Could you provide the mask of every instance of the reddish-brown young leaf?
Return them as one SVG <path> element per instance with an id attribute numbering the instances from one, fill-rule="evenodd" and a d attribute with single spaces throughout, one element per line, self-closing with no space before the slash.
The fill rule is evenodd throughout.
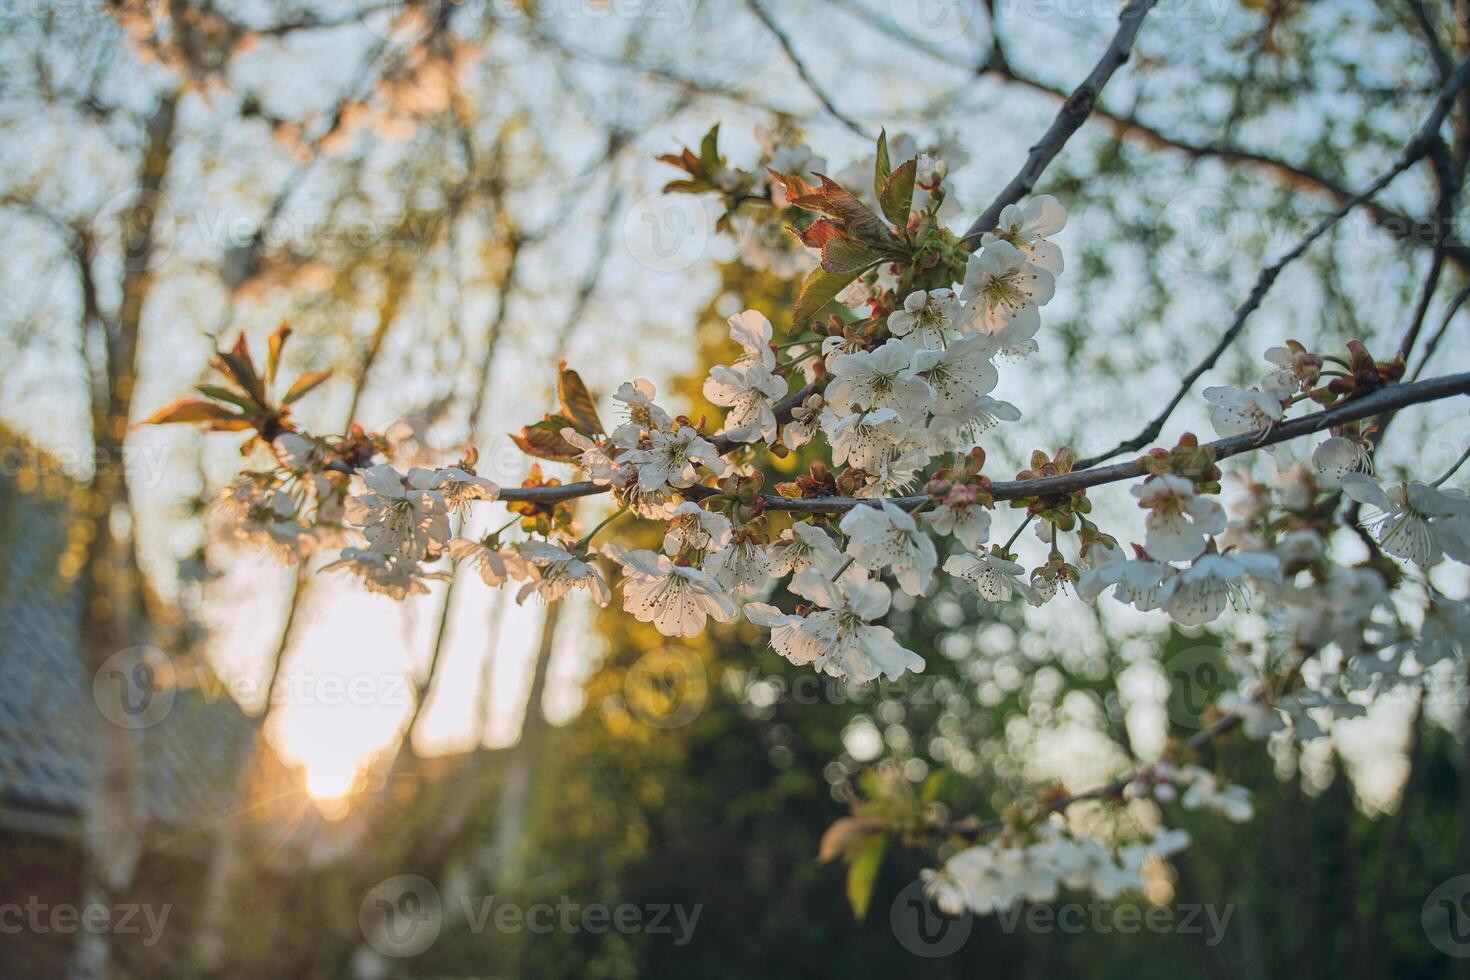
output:
<path id="1" fill-rule="evenodd" d="M 217 403 L 200 399 L 185 397 L 165 406 L 143 420 L 140 424 L 153 425 L 209 422 L 244 421 L 238 414 Z"/>

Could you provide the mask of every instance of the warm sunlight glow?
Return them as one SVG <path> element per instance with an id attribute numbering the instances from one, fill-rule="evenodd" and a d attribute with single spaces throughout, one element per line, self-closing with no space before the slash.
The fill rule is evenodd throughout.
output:
<path id="1" fill-rule="evenodd" d="M 321 757 L 308 761 L 306 771 L 306 787 L 312 797 L 319 800 L 340 798 L 352 790 L 357 774 L 357 759 L 349 757 Z"/>

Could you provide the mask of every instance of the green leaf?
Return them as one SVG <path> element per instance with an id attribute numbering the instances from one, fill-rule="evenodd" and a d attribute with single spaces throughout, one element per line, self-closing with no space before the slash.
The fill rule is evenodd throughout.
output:
<path id="1" fill-rule="evenodd" d="M 892 171 L 886 135 L 886 130 L 880 130 L 877 146 L 874 183 L 875 198 L 881 201 L 884 189 L 888 181 Z"/>
<path id="2" fill-rule="evenodd" d="M 318 386 L 329 378 L 332 372 L 328 369 L 323 371 L 307 372 L 299 376 L 283 397 L 282 402 L 287 405 L 291 404 Z"/>
<path id="3" fill-rule="evenodd" d="M 844 272 L 829 272 L 820 268 L 813 271 L 803 283 L 794 314 L 794 327 L 802 327 L 819 314 L 843 289 L 857 278 L 862 270 L 856 269 Z"/>
<path id="4" fill-rule="evenodd" d="M 563 368 L 558 376 L 558 393 L 561 405 L 562 414 L 571 420 L 574 428 L 583 435 L 591 436 L 603 434 L 604 429 L 597 412 L 594 400 L 577 372 Z"/>
<path id="5" fill-rule="evenodd" d="M 719 125 L 717 123 L 704 137 L 701 143 L 700 158 L 707 171 L 711 174 L 720 169 L 721 163 L 718 148 Z"/>
<path id="6" fill-rule="evenodd" d="M 921 786 L 920 799 L 924 804 L 929 804 L 935 801 L 948 778 L 948 771 L 942 768 L 932 771 Z"/>
<path id="7" fill-rule="evenodd" d="M 830 273 L 842 273 L 865 270 L 877 262 L 879 258 L 869 247 L 858 241 L 846 238 L 837 238 L 829 241 L 822 247 L 822 268 Z"/>
<path id="8" fill-rule="evenodd" d="M 253 412 L 261 408 L 246 396 L 222 387 L 210 385 L 196 386 L 196 390 L 207 397 L 232 404 L 248 412 Z"/>
<path id="9" fill-rule="evenodd" d="M 905 163 L 892 173 L 879 191 L 879 202 L 885 216 L 895 225 L 902 229 L 907 225 L 914 192 L 917 169 L 917 159 Z"/>
<path id="10" fill-rule="evenodd" d="M 848 870 L 847 885 L 847 895 L 855 917 L 860 920 L 864 918 L 870 904 L 876 879 L 889 840 L 884 834 L 874 834 L 857 848 Z"/>

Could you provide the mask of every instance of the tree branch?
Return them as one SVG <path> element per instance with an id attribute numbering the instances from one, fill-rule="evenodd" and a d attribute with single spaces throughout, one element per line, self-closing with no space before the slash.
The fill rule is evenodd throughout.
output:
<path id="1" fill-rule="evenodd" d="M 1382 413 L 1421 403 L 1470 393 L 1470 372 L 1405 384 L 1388 385 L 1370 394 L 1318 412 L 1287 420 L 1260 432 L 1229 437 L 1205 444 L 1221 460 Z M 1132 461 L 1026 481 L 1003 481 L 992 483 L 991 495 L 996 501 L 1066 495 L 1091 487 L 1135 478 L 1148 473 L 1141 460 Z M 610 488 L 589 481 L 558 486 L 501 489 L 500 501 L 550 503 L 608 492 Z M 880 506 L 880 499 L 841 497 L 799 499 L 762 495 L 767 509 L 804 513 L 839 513 L 857 506 Z M 883 499 L 909 510 L 916 508 L 932 499 L 926 494 Z M 684 495 L 697 498 L 711 495 L 708 487 L 690 487 Z M 796 398 L 795 394 L 782 403 L 783 408 Z"/>
<path id="2" fill-rule="evenodd" d="M 832 99 L 815 79 L 803 61 L 796 52 L 790 38 L 774 21 L 758 0 L 746 0 L 748 7 L 777 40 L 784 53 L 809 91 L 815 96 L 829 114 L 858 136 L 868 138 L 869 134 L 855 121 L 838 109 Z"/>
<path id="3" fill-rule="evenodd" d="M 1041 140 L 1033 147 L 1023 167 L 967 231 L 964 242 L 973 247 L 984 233 L 991 231 L 997 224 L 1001 211 L 1030 192 L 1046 168 L 1090 114 L 1101 91 L 1119 67 L 1127 61 L 1140 25 L 1157 0 L 1131 0 L 1120 15 L 1118 28 L 1107 49 L 1090 74 L 1069 97 Z"/>

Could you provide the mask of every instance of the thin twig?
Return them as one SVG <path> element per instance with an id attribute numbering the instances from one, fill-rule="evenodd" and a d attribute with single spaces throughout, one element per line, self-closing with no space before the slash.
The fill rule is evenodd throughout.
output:
<path id="1" fill-rule="evenodd" d="M 1417 380 L 1429 363 L 1456 314 L 1470 297 L 1470 281 L 1461 290 L 1451 301 L 1443 316 L 1440 324 L 1435 333 L 1426 345 L 1422 359 L 1411 375 L 1409 381 Z"/>
<path id="2" fill-rule="evenodd" d="M 858 123 L 838 109 L 834 102 L 813 76 L 804 62 L 796 52 L 790 38 L 774 21 L 758 0 L 747 0 L 748 7 L 777 40 L 783 51 L 804 84 L 823 106 L 829 114 L 858 136 L 868 138 L 869 134 Z"/>
<path id="3" fill-rule="evenodd" d="M 1108 47 L 1089 75 L 1068 98 L 1041 140 L 1032 148 L 1022 168 L 970 227 L 965 236 L 965 243 L 973 247 L 985 233 L 994 229 L 1004 208 L 1018 201 L 1030 192 L 1044 171 L 1090 114 L 1101 91 L 1119 67 L 1127 61 L 1140 25 L 1157 0 L 1131 0 L 1120 15 L 1118 28 Z"/>
<path id="4" fill-rule="evenodd" d="M 1214 347 L 1184 378 L 1173 396 L 1156 417 L 1137 434 L 1109 451 L 1080 461 L 1076 468 L 1085 469 L 1126 452 L 1135 451 L 1157 438 L 1166 422 L 1199 378 L 1212 367 L 1242 332 L 1249 317 L 1257 309 L 1284 268 L 1305 253 L 1310 246 L 1360 203 L 1378 193 L 1408 168 L 1431 152 L 1438 138 L 1438 131 L 1452 105 L 1455 95 L 1470 79 L 1470 59 L 1466 59 L 1459 67 L 1449 85 L 1442 91 L 1428 117 L 1416 135 L 1406 146 L 1398 161 L 1364 190 L 1345 201 L 1337 210 L 1322 220 L 1288 252 L 1259 274 L 1250 294 L 1237 310 L 1230 326 L 1221 336 Z M 1438 249 L 1435 255 L 1442 256 L 1444 250 Z"/>

